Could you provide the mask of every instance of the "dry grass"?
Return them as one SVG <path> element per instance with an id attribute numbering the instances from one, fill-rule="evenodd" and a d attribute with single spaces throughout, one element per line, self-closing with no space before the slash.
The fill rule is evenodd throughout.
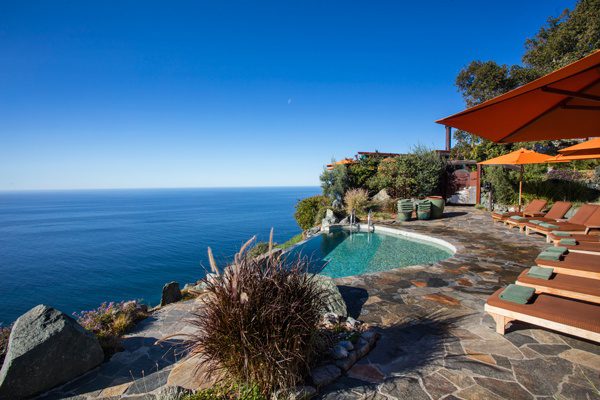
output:
<path id="1" fill-rule="evenodd" d="M 315 354 L 321 310 L 324 305 L 325 293 L 311 274 L 306 274 L 306 259 L 285 260 L 276 254 L 259 260 L 246 256 L 254 240 L 253 238 L 243 246 L 235 257 L 234 263 L 226 268 L 216 279 L 206 282 L 207 295 L 202 297 L 206 306 L 201 308 L 192 321 L 199 328 L 197 334 L 189 338 L 191 354 L 202 354 L 207 367 L 230 380 L 226 385 L 236 384 L 257 388 L 261 395 L 269 396 L 278 390 L 292 387 L 303 379 Z M 220 273 L 213 260 L 211 267 L 214 273 Z M 272 239 L 268 247 L 273 248 Z"/>
<path id="2" fill-rule="evenodd" d="M 353 209 L 357 214 L 364 214 L 369 201 L 368 191 L 364 189 L 352 189 L 347 191 L 344 197 L 344 201 L 346 208 L 347 213 L 350 215 Z"/>

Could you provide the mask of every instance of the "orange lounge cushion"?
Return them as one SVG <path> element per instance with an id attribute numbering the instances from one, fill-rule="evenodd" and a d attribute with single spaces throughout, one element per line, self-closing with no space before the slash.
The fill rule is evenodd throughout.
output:
<path id="1" fill-rule="evenodd" d="M 574 245 L 565 245 L 566 248 L 570 250 L 595 252 L 600 253 L 600 242 L 592 243 L 594 242 L 579 242 L 578 244 Z"/>
<path id="2" fill-rule="evenodd" d="M 593 304 L 544 294 L 535 295 L 528 304 L 519 304 L 505 301 L 499 298 L 499 295 L 505 288 L 500 288 L 486 300 L 488 305 L 515 312 L 574 327 L 588 331 L 600 333 L 600 305 Z"/>
<path id="3" fill-rule="evenodd" d="M 519 276 L 517 280 L 522 283 L 573 292 L 587 294 L 600 297 L 600 282 L 595 279 L 591 279 L 563 274 L 553 274 L 548 280 L 536 278 L 527 275 L 528 270 L 524 270 Z"/>

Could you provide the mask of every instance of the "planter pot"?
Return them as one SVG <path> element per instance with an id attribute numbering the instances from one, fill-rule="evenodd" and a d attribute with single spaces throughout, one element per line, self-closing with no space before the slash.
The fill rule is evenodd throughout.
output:
<path id="1" fill-rule="evenodd" d="M 421 220 L 429 220 L 430 218 L 430 211 L 418 211 L 417 214 L 418 219 Z"/>
<path id="2" fill-rule="evenodd" d="M 431 202 L 431 218 L 435 219 L 437 218 L 441 218 L 443 215 L 443 213 L 445 205 L 445 200 L 440 196 L 430 196 L 426 198 Z"/>
<path id="3" fill-rule="evenodd" d="M 410 212 L 398 212 L 397 216 L 397 220 L 400 221 L 408 221 L 411 219 L 412 215 L 412 211 Z"/>

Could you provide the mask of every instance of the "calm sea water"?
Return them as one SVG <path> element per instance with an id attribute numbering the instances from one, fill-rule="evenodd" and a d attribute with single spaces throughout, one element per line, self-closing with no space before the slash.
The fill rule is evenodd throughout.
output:
<path id="1" fill-rule="evenodd" d="M 152 305 L 159 303 L 162 286 L 168 281 L 193 282 L 204 276 L 207 265 L 206 249 L 210 246 L 218 260 L 223 262 L 231 257 L 242 243 L 254 235 L 265 241 L 272 226 L 275 230 L 275 241 L 282 242 L 301 231 L 293 220 L 294 205 L 298 199 L 320 193 L 317 187 L 287 188 L 118 190 L 14 192 L 0 192 L 0 322 L 9 323 L 36 304 L 45 303 L 68 313 L 93 308 L 105 301 L 141 299 Z"/>

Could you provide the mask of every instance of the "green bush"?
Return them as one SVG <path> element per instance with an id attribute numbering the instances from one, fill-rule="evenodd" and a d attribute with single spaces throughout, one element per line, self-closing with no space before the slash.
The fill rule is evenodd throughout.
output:
<path id="1" fill-rule="evenodd" d="M 269 250 L 269 243 L 267 242 L 258 242 L 248 251 L 248 256 L 254 258 L 262 255 L 268 252 Z"/>
<path id="2" fill-rule="evenodd" d="M 235 384 L 251 388 L 255 387 L 262 396 L 269 397 L 279 390 L 290 388 L 301 382 L 309 370 L 315 355 L 315 345 L 321 313 L 326 301 L 326 294 L 313 275 L 305 273 L 308 262 L 300 258 L 292 260 L 274 254 L 261 261 L 246 256 L 247 249 L 251 244 L 252 240 L 245 244 L 235 256 L 233 264 L 224 269 L 223 274 L 205 281 L 207 296 L 202 297 L 206 306 L 199 308 L 192 321 L 198 329 L 196 333 L 188 336 L 188 343 L 191 355 L 201 355 L 206 368 L 223 372 L 225 388 Z M 211 256 L 211 270 L 220 271 Z"/>
<path id="3" fill-rule="evenodd" d="M 282 244 L 277 246 L 276 247 L 284 250 L 298 243 L 304 239 L 303 234 L 301 233 L 299 234 L 294 236 L 290 239 Z"/>
<path id="4" fill-rule="evenodd" d="M 401 198 L 405 198 L 424 197 L 432 195 L 440 195 L 445 191 L 446 177 L 446 163 L 437 153 L 421 146 L 416 146 L 410 154 L 385 159 L 380 162 L 376 173 L 371 179 L 369 183 L 370 187 L 377 190 L 386 189 L 392 197 Z"/>
<path id="5" fill-rule="evenodd" d="M 331 201 L 327 196 L 317 195 L 300 200 L 295 207 L 295 212 L 294 216 L 299 227 L 303 230 L 309 229 L 319 223 L 325 213 L 327 208 L 331 206 Z"/>

